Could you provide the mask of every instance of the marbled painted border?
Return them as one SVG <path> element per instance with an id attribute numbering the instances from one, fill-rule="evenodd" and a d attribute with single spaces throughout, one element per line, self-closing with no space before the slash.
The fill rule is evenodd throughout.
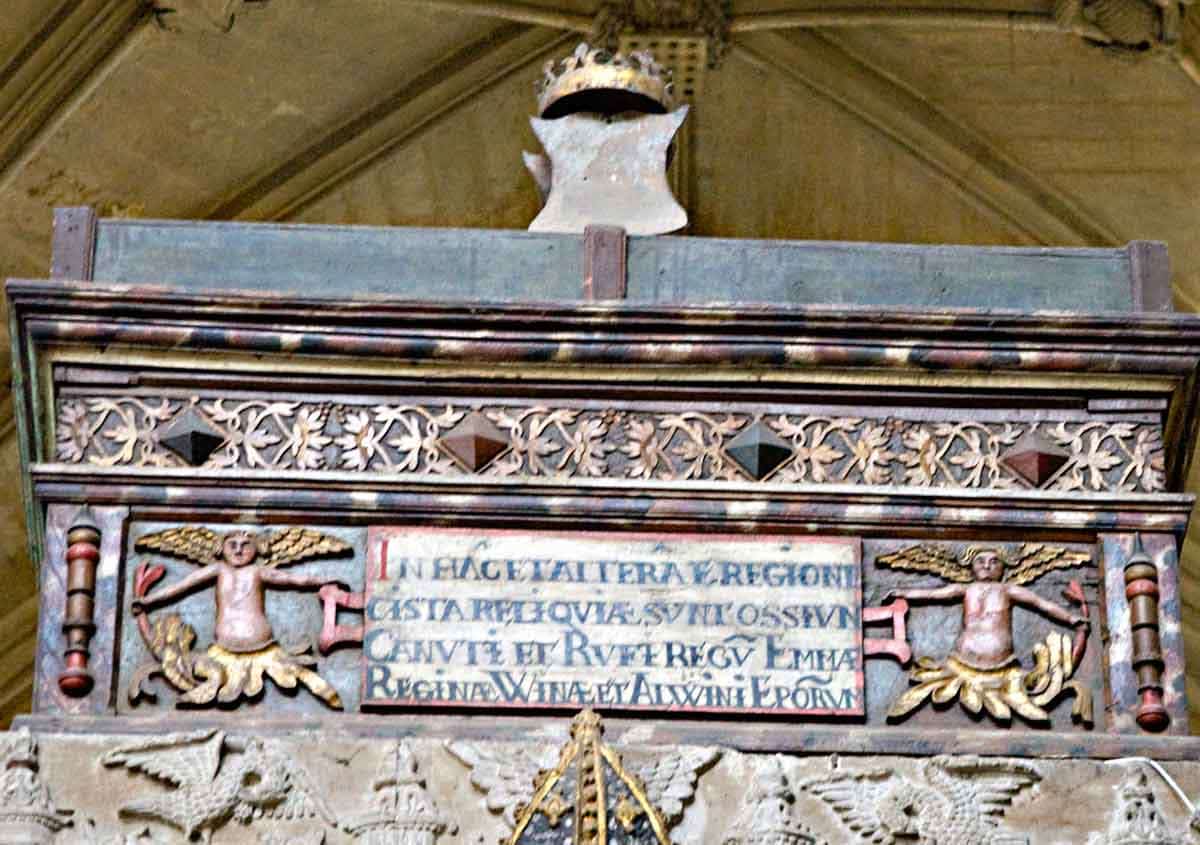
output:
<path id="1" fill-rule="evenodd" d="M 1111 701 L 1109 730 L 1124 733 L 1144 733 L 1134 720 L 1139 700 L 1137 682 L 1132 666 L 1132 646 L 1128 605 L 1125 593 L 1124 567 L 1133 547 L 1133 534 L 1101 534 L 1102 560 L 1109 637 L 1107 655 Z M 1164 701 L 1171 720 L 1165 732 L 1170 735 L 1189 736 L 1184 649 L 1182 634 L 1178 563 L 1175 539 L 1168 534 L 1142 534 L 1143 545 L 1148 555 L 1155 561 L 1158 571 L 1160 634 L 1165 669 L 1162 676 Z"/>
<path id="2" fill-rule="evenodd" d="M 60 504 L 48 506 L 45 544 L 46 556 L 41 568 L 38 648 L 36 658 L 33 707 L 38 712 L 79 715 L 109 713 L 113 691 L 113 661 L 116 623 L 118 616 L 118 574 L 121 568 L 125 519 L 129 511 L 126 507 L 96 507 L 92 509 L 101 535 L 100 559 L 97 565 L 94 621 L 97 627 L 91 639 L 89 666 L 94 678 L 93 689 L 85 696 L 76 699 L 62 693 L 58 685 L 58 677 L 63 668 L 63 648 L 65 644 L 62 627 L 66 604 L 66 533 L 79 510 L 79 505 Z"/>

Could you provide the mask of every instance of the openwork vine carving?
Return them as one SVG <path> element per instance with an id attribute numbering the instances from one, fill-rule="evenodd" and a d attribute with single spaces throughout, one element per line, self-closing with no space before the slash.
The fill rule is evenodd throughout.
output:
<path id="1" fill-rule="evenodd" d="M 1055 487 L 1066 490 L 1108 490 L 1115 477 L 1115 489 L 1128 492 L 1162 490 L 1164 486 L 1161 433 L 1159 429 L 1127 423 L 1091 422 L 1071 427 L 1061 422 L 1048 430 L 1056 442 L 1070 451 L 1071 459 Z"/>
<path id="2" fill-rule="evenodd" d="M 743 416 L 727 415 L 723 417 L 699 413 L 631 416 L 626 425 L 626 444 L 622 451 L 633 460 L 625 473 L 633 478 L 745 480 L 734 465 L 721 451 L 722 445 L 742 428 L 749 418 Z"/>
<path id="3" fill-rule="evenodd" d="M 159 426 L 172 418 L 180 406 L 163 398 L 156 404 L 132 398 L 111 398 L 102 397 L 79 401 L 68 401 L 60 405 L 57 432 L 59 459 L 68 462 L 85 462 L 101 466 L 129 465 L 150 466 L 168 466 L 177 463 L 158 449 L 154 433 Z"/>
<path id="4" fill-rule="evenodd" d="M 537 476 L 572 476 L 601 477 L 606 475 L 606 456 L 617 447 L 606 440 L 616 415 L 605 413 L 598 414 L 563 408 L 554 409 L 539 406 L 526 409 L 498 409 L 486 411 L 486 416 L 509 435 L 510 448 L 491 469 L 489 474 L 508 476 L 522 475 Z"/>
<path id="5" fill-rule="evenodd" d="M 778 448 L 791 451 L 760 480 L 767 483 L 836 484 L 978 489 L 1017 489 L 1031 486 L 1005 459 L 1031 435 L 1059 454 L 1062 465 L 1040 488 L 1065 491 L 1156 492 L 1165 489 L 1162 431 L 1158 424 L 1109 421 L 990 422 L 970 420 L 926 421 L 900 418 L 694 409 L 681 412 L 661 412 L 628 407 L 576 407 L 512 402 L 475 405 L 501 442 L 495 458 L 477 469 L 478 474 L 509 477 L 622 478 L 645 480 L 756 481 L 726 450 L 732 440 L 758 422 L 779 438 Z M 442 441 L 467 418 L 473 407 L 453 404 L 363 404 L 257 399 L 96 396 L 61 399 L 57 407 L 56 456 L 59 461 L 104 466 L 161 467 L 188 465 L 163 442 L 163 432 L 186 414 L 197 414 L 222 441 L 202 464 L 214 468 L 462 475 L 470 472 Z"/>

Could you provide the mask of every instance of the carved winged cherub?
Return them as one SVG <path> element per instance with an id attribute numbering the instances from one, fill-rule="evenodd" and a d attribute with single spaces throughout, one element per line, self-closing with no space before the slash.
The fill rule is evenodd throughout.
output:
<path id="1" fill-rule="evenodd" d="M 1050 719 L 1044 708 L 1069 687 L 1076 695 L 1075 716 L 1091 722 L 1090 693 L 1078 682 L 1065 683 L 1071 678 L 1086 646 L 1088 620 L 1085 600 L 1078 582 L 1072 582 L 1065 595 L 1082 607 L 1082 614 L 1053 603 L 1024 586 L 1051 571 L 1079 566 L 1089 561 L 1088 554 L 1040 544 L 1024 544 L 1013 561 L 998 547 L 970 547 L 960 559 L 941 546 L 919 545 L 877 558 L 878 566 L 937 575 L 953 583 L 938 588 L 896 590 L 885 597 L 885 603 L 897 597 L 913 601 L 961 601 L 963 623 L 952 653 L 942 663 L 923 656 L 909 677 L 914 686 L 898 698 L 889 711 L 889 717 L 898 718 L 919 707 L 928 697 L 940 705 L 958 698 L 963 707 L 974 714 L 985 708 L 994 719 L 1007 722 L 1014 710 L 1029 721 L 1042 722 Z M 1026 606 L 1056 621 L 1076 628 L 1075 642 L 1060 632 L 1052 632 L 1034 650 L 1035 668 L 1027 674 L 1014 655 L 1012 613 L 1014 605 Z"/>
<path id="2" fill-rule="evenodd" d="M 202 567 L 171 586 L 150 593 L 146 592 L 165 572 L 162 566 L 149 568 L 143 563 L 136 572 L 133 606 L 144 641 L 157 661 L 141 668 L 132 682 L 130 700 L 146 693 L 141 686 L 151 674 L 161 674 L 182 693 L 181 704 L 229 703 L 261 693 L 264 674 L 288 690 L 300 683 L 333 708 L 342 707 L 338 692 L 310 668 L 316 659 L 306 654 L 308 646 L 292 652 L 279 645 L 265 611 L 265 594 L 268 589 L 319 589 L 330 580 L 283 572 L 282 567 L 352 551 L 349 543 L 310 529 L 288 528 L 273 533 L 238 530 L 220 536 L 206 527 L 188 525 L 143 536 L 134 543 L 137 551 L 151 551 L 189 561 Z M 149 621 L 145 612 L 209 585 L 215 585 L 215 641 L 202 656 L 191 653 L 196 632 L 175 613 Z"/>
<path id="3" fill-rule="evenodd" d="M 874 770 L 852 773 L 839 772 L 802 783 L 800 787 L 825 801 L 848 829 L 856 833 L 861 840 L 877 845 L 916 841 L 922 845 L 1001 845 L 1014 841 L 998 824 L 1016 796 L 1042 779 L 1034 766 L 1015 760 L 938 756 L 920 763 L 924 784 L 887 770 Z"/>
<path id="4" fill-rule="evenodd" d="M 214 831 L 233 819 L 246 824 L 259 817 L 288 820 L 318 818 L 335 827 L 337 821 L 303 770 L 284 753 L 259 739 L 240 740 L 229 738 L 221 730 L 202 730 L 193 732 L 163 735 L 118 747 L 104 754 L 100 761 L 107 766 L 121 766 L 150 776 L 174 788 L 134 800 L 119 807 L 120 815 L 161 821 L 182 831 L 187 841 L 210 842 Z"/>

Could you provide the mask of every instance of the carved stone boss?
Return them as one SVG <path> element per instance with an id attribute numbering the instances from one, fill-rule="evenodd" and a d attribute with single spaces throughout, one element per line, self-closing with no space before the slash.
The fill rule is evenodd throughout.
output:
<path id="1" fill-rule="evenodd" d="M 739 712 L 851 716 L 864 714 L 859 540 L 853 538 L 597 535 L 398 528 L 374 528 L 369 537 L 368 587 L 364 610 L 364 706 L 572 707 L 593 705 L 628 710 Z"/>

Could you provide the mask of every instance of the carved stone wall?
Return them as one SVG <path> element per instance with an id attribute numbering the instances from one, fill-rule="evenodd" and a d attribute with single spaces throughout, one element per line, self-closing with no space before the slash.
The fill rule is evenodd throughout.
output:
<path id="1" fill-rule="evenodd" d="M 389 842 L 410 845 L 511 842 L 515 823 L 534 794 L 538 769 L 552 770 L 561 751 L 586 738 L 568 739 L 561 723 L 546 727 L 545 739 L 532 743 L 497 743 L 427 738 L 400 740 L 369 730 L 249 736 L 232 725 L 173 734 L 125 735 L 10 734 L 5 737 L 9 765 L 0 794 L 0 842 L 75 845 L 286 843 L 309 845 Z M 813 845 L 904 842 L 944 845 L 1067 845 L 1128 842 L 1174 845 L 1195 841 L 1188 809 L 1178 795 L 1200 794 L 1200 762 L 1168 762 L 1160 767 L 1135 760 L 1042 760 L 956 756 L 924 758 L 755 755 L 720 749 L 644 747 L 633 730 L 612 739 L 619 766 L 638 775 L 647 795 L 658 798 L 662 823 L 672 842 Z M 571 795 L 560 789 L 536 813 L 539 825 L 571 842 Z M 612 825 L 609 842 L 621 841 L 619 812 Z M 633 830 L 637 808 L 625 812 Z"/>

